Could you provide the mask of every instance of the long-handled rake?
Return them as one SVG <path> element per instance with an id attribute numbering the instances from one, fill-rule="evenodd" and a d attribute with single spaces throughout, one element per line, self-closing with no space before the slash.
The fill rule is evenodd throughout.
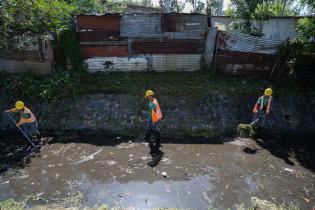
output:
<path id="1" fill-rule="evenodd" d="M 34 148 L 36 148 L 35 144 L 31 141 L 31 140 L 20 127 L 17 126 L 17 127 L 22 134 L 24 135 Z M 13 123 L 16 125 L 16 123 L 14 119 L 11 115 L 12 114 L 8 113 L 7 114 Z"/>

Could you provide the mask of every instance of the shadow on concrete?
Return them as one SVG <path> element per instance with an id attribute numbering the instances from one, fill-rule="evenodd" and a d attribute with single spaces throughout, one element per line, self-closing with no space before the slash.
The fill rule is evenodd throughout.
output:
<path id="1" fill-rule="evenodd" d="M 295 165 L 292 160 L 296 160 L 304 167 L 314 172 L 315 172 L 315 143 L 312 139 L 312 135 L 296 136 L 289 135 L 291 136 L 264 136 L 255 140 L 258 145 L 267 150 L 273 155 L 282 159 L 289 165 Z M 137 138 L 119 137 L 115 135 L 102 132 L 84 131 L 79 132 L 67 131 L 62 132 L 42 132 L 43 140 L 42 144 L 48 144 L 61 143 L 65 144 L 72 143 L 79 143 L 92 144 L 98 146 L 115 146 L 125 142 L 143 142 L 144 137 L 140 136 Z M 17 131 L 8 131 L 10 132 L 0 133 L 0 174 L 11 168 L 20 167 L 24 167 L 29 164 L 32 157 L 40 156 L 40 149 L 30 152 L 19 151 L 26 142 Z M 212 138 L 190 138 L 190 137 L 179 139 L 162 136 L 162 144 L 174 143 L 181 144 L 222 144 L 233 140 L 234 138 L 223 138 L 218 137 Z M 260 149 L 245 147 L 243 151 L 249 154 L 254 154 Z M 159 161 L 154 161 L 153 167 L 159 163 Z"/>
<path id="2" fill-rule="evenodd" d="M 266 134 L 257 139 L 256 137 L 255 141 L 258 145 L 267 150 L 273 155 L 284 160 L 284 162 L 290 166 L 295 165 L 294 161 L 298 162 L 304 167 L 314 172 L 315 172 L 315 143 L 314 138 L 312 134 L 294 135 L 277 135 L 279 136 L 271 135 L 266 135 Z M 251 154 L 255 154 L 256 153 L 255 149 L 245 148 L 244 152 Z"/>
<path id="3" fill-rule="evenodd" d="M 11 168 L 22 168 L 27 166 L 30 162 L 31 158 L 38 156 L 40 153 L 41 146 L 28 150 L 22 149 L 26 146 L 30 144 L 16 131 L 15 132 L 11 132 L 1 133 L 0 142 L 0 174 L 6 171 Z"/>

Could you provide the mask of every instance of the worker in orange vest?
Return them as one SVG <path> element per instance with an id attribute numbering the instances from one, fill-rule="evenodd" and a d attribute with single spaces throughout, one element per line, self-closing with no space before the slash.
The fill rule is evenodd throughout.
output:
<path id="1" fill-rule="evenodd" d="M 162 113 L 159 105 L 158 102 L 154 96 L 154 92 L 152 90 L 148 90 L 147 92 L 146 90 L 145 98 L 150 101 L 149 102 L 149 122 L 145 137 L 145 140 L 149 142 L 150 152 L 150 153 L 153 157 L 158 155 L 162 153 L 159 149 L 161 147 L 160 136 L 160 131 L 158 123 L 162 118 Z M 150 139 L 152 134 L 155 136 L 155 141 Z"/>
<path id="2" fill-rule="evenodd" d="M 9 110 L 5 110 L 5 112 L 12 113 L 19 113 L 20 115 L 20 119 L 18 123 L 16 125 L 17 127 L 21 127 L 29 139 L 32 140 L 32 136 L 35 135 L 36 135 L 39 144 L 41 138 L 40 134 L 38 130 L 38 126 L 37 121 L 35 116 L 31 111 L 31 110 L 26 107 L 22 101 L 17 101 L 15 104 L 15 108 L 13 108 Z M 30 146 L 25 148 L 28 149 L 33 145 L 29 145 Z"/>
<path id="3" fill-rule="evenodd" d="M 267 117 L 270 113 L 271 101 L 273 92 L 271 88 L 267 88 L 265 91 L 263 96 L 259 97 L 257 101 L 253 110 L 254 116 L 254 121 L 257 120 L 258 122 L 258 130 L 259 130 L 264 127 L 266 119 L 266 115 Z"/>

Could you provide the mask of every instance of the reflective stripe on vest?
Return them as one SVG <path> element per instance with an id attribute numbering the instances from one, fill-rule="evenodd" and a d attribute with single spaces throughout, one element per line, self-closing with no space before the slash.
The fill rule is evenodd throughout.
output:
<path id="1" fill-rule="evenodd" d="M 24 109 L 22 113 L 21 114 L 21 120 L 23 120 L 23 122 L 28 123 L 30 123 L 36 121 L 36 118 L 32 112 L 26 107 L 24 107 Z M 30 116 L 30 118 L 24 118 L 23 114 L 24 115 L 25 114 L 29 114 Z"/>
<path id="2" fill-rule="evenodd" d="M 162 113 L 159 105 L 156 99 L 154 99 L 153 103 L 154 103 L 156 107 L 156 113 L 153 108 L 152 110 L 152 121 L 155 123 L 160 120 L 162 119 Z"/>

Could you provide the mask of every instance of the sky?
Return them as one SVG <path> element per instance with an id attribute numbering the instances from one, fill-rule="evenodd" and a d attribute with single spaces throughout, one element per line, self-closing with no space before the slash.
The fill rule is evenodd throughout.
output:
<path id="1" fill-rule="evenodd" d="M 183 12 L 186 13 L 190 13 L 192 9 L 192 8 L 191 4 L 187 3 L 184 2 L 186 2 L 186 0 L 178 0 L 183 3 L 185 3 L 185 4 L 185 7 Z M 231 3 L 231 0 L 223 0 L 223 11 L 229 8 Z M 300 15 L 305 15 L 309 14 L 309 12 L 307 8 L 308 7 L 305 7 L 301 10 Z M 156 7 L 160 6 L 159 5 L 159 0 L 152 0 L 153 5 Z M 297 5 L 300 0 L 296 0 L 294 4 L 295 5 Z M 205 4 L 206 0 L 205 0 L 200 0 L 203 1 Z"/>

